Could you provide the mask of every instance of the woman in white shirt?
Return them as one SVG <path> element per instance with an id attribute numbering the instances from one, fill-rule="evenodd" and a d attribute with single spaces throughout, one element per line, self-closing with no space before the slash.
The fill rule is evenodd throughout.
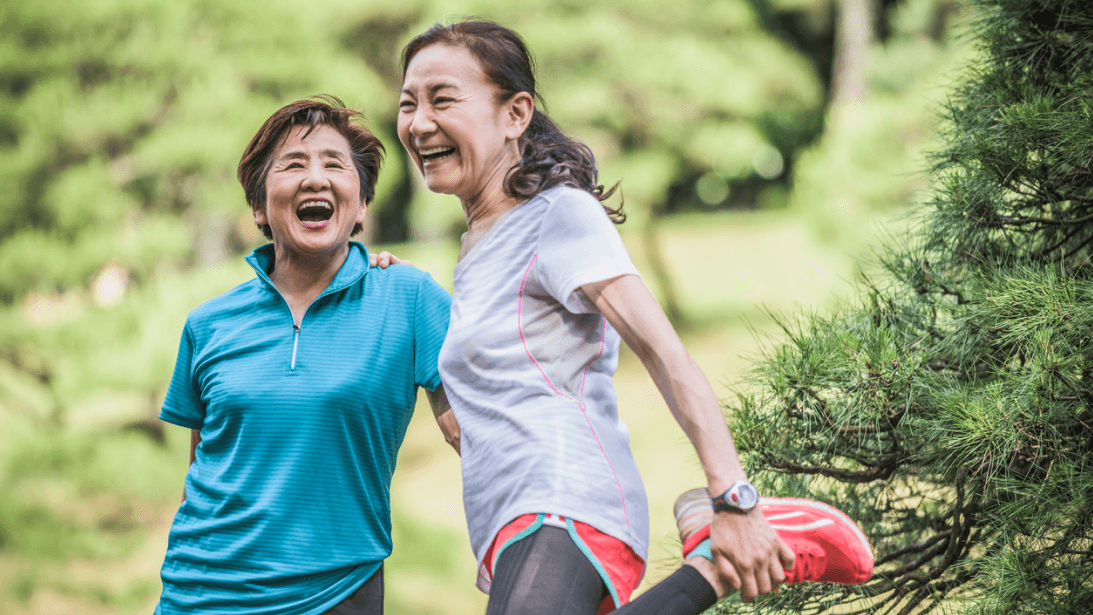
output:
<path id="1" fill-rule="evenodd" d="M 688 353 L 632 263 L 612 222 L 621 222 L 622 213 L 601 203 L 613 193 L 598 183 L 594 156 L 586 146 L 567 137 L 539 110 L 530 54 L 517 33 L 492 22 L 468 21 L 433 28 L 413 39 L 404 50 L 398 134 L 431 191 L 458 196 L 469 224 L 456 268 L 450 328 L 439 359 L 442 381 L 459 424 L 465 510 L 479 571 L 478 587 L 491 594 L 487 613 L 628 613 L 698 613 L 735 588 L 746 603 L 777 588 L 796 565 L 831 544 L 817 545 L 815 535 L 791 549 L 766 519 L 755 488 L 748 483 L 712 387 Z M 617 366 L 620 338 L 639 356 L 698 453 L 715 503 L 702 491 L 690 491 L 678 507 L 686 555 L 684 567 L 628 604 L 629 596 L 644 572 L 648 541 L 647 503 L 625 425 L 619 418 L 611 378 Z M 798 515 L 787 500 L 780 511 Z"/>

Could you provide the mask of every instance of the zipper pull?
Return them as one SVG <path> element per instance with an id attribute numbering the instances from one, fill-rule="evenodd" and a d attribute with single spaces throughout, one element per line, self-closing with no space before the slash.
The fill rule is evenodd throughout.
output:
<path id="1" fill-rule="evenodd" d="M 290 371 L 294 372 L 295 371 L 298 343 L 300 332 L 300 327 L 294 323 L 293 325 L 294 333 L 294 339 L 292 356 L 290 366 Z"/>

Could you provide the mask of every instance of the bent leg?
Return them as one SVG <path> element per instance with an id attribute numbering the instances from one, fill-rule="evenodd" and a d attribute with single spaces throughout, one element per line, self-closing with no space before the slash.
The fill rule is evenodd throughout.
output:
<path id="1" fill-rule="evenodd" d="M 566 530 L 551 526 L 544 526 L 529 536 L 509 545 L 498 558 L 494 572 L 486 614 L 491 615 L 595 615 L 607 591 L 599 575 L 587 558 L 573 542 Z"/>
<path id="2" fill-rule="evenodd" d="M 613 612 L 614 615 L 698 615 L 716 603 L 717 599 L 714 590 L 702 575 L 693 567 L 684 565 L 674 573 L 652 587 L 633 600 Z"/>
<path id="3" fill-rule="evenodd" d="M 602 602 L 608 595 L 607 589 L 596 570 L 565 530 L 551 526 L 544 526 L 531 535 L 512 544 L 503 551 L 496 564 L 486 615 L 596 615 Z M 614 613 L 620 615 L 697 615 L 717 602 L 714 591 L 698 571 L 690 566 L 683 567 Z"/>

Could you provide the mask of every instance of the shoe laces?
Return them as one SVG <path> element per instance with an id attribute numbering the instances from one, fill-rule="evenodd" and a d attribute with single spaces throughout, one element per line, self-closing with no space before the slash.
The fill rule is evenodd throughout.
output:
<path id="1" fill-rule="evenodd" d="M 817 575 L 824 562 L 821 560 L 822 556 L 809 552 L 796 553 L 794 569 L 786 571 L 786 583 L 796 583 L 811 580 Z"/>

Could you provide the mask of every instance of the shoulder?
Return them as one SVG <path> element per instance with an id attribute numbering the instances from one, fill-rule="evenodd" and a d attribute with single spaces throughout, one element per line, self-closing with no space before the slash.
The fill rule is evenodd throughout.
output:
<path id="1" fill-rule="evenodd" d="M 425 281 L 432 281 L 432 276 L 427 272 L 410 265 L 394 264 L 384 269 L 377 267 L 372 267 L 369 269 L 366 277 L 378 283 L 382 283 L 390 285 L 416 285 Z"/>
<path id="2" fill-rule="evenodd" d="M 601 202 L 587 191 L 567 186 L 558 186 L 540 194 L 545 202 L 541 217 L 540 241 L 550 238 L 581 236 L 589 235 L 595 236 L 614 228 Z"/>
<path id="3" fill-rule="evenodd" d="M 598 200 L 588 191 L 566 185 L 559 185 L 542 192 L 535 197 L 543 200 L 548 208 L 552 208 L 558 206 L 577 206 L 588 207 L 593 206 L 598 209 L 602 210 L 602 206 Z"/>
<path id="4" fill-rule="evenodd" d="M 243 317 L 246 313 L 253 315 L 254 307 L 259 299 L 259 295 L 266 293 L 258 279 L 251 279 L 222 294 L 207 300 L 192 310 L 187 317 L 187 327 L 194 329 L 206 328 L 213 323 L 221 323 Z"/>
<path id="5" fill-rule="evenodd" d="M 396 264 L 383 269 L 376 267 L 371 268 L 366 277 L 382 292 L 393 294 L 401 294 L 408 298 L 415 298 L 420 294 L 424 293 L 430 296 L 441 294 L 451 299 L 449 293 L 436 282 L 429 273 L 409 265 L 400 265 Z"/>

